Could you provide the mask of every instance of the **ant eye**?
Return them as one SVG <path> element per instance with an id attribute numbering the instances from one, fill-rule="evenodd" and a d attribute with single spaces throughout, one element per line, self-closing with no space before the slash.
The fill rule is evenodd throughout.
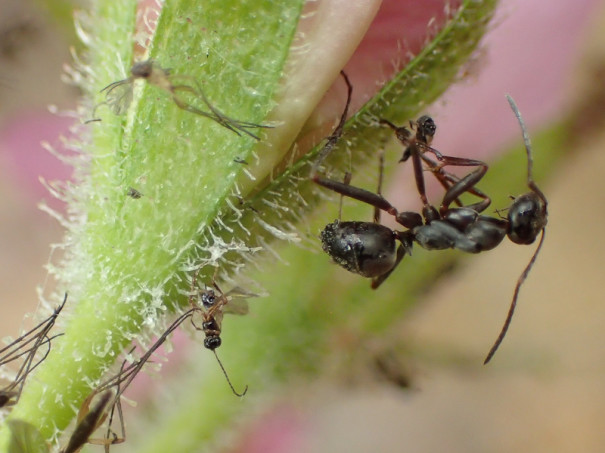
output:
<path id="1" fill-rule="evenodd" d="M 204 347 L 210 350 L 214 350 L 219 347 L 220 347 L 222 342 L 220 337 L 218 336 L 211 336 L 204 339 Z"/>

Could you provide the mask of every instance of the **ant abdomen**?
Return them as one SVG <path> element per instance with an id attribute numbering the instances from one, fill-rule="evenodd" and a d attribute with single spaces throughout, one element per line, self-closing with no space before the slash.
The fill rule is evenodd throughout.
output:
<path id="1" fill-rule="evenodd" d="M 369 278 L 379 277 L 389 271 L 395 266 L 397 258 L 397 234 L 389 228 L 379 224 L 367 222 L 353 221 L 341 222 L 337 220 L 324 228 L 320 235 L 323 250 L 338 264 L 347 270 Z"/>
<path id="2" fill-rule="evenodd" d="M 214 336 L 210 336 L 204 339 L 204 347 L 212 351 L 216 349 L 221 346 L 222 342 L 221 338 L 219 336 L 215 335 Z"/>
<path id="3" fill-rule="evenodd" d="M 540 233 L 545 227 L 547 222 L 546 205 L 540 196 L 534 192 L 530 192 L 516 198 L 513 203 L 508 212 L 508 218 L 509 228 L 508 235 L 511 241 L 518 244 L 532 244 Z"/>

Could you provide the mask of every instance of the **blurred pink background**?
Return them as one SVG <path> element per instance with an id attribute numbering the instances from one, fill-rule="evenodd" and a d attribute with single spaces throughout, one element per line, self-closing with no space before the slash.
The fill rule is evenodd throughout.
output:
<path id="1" fill-rule="evenodd" d="M 405 392 L 377 383 L 345 390 L 323 381 L 305 390 L 305 396 L 283 402 L 258 425 L 247 428 L 240 452 L 323 452 L 412 451 L 417 452 L 602 451 L 605 444 L 605 360 L 602 352 L 605 341 L 605 306 L 602 299 L 603 211 L 604 134 L 584 142 L 578 136 L 577 145 L 564 164 L 541 186 L 549 198 L 549 224 L 544 249 L 522 292 L 521 304 L 498 359 L 488 367 L 446 367 L 428 359 L 415 364 L 419 371 L 413 392 Z M 507 143 L 518 140 L 520 133 L 503 95 L 509 92 L 516 100 L 532 133 L 560 118 L 577 104 L 584 90 L 589 61 L 602 60 L 605 50 L 605 8 L 597 0 L 505 0 L 476 64 L 469 67 L 469 76 L 427 111 L 435 117 L 439 127 L 434 145 L 452 155 L 485 158 Z M 40 175 L 49 180 L 66 178 L 71 171 L 38 145 L 43 140 L 56 144 L 60 133 L 65 132 L 70 121 L 47 113 L 46 104 L 73 109 L 77 92 L 60 81 L 63 64 L 70 61 L 67 38 L 27 1 L 0 0 L 0 31 L 19 23 L 25 24 L 11 52 L 0 54 L 0 302 L 0 336 L 16 334 L 24 314 L 37 306 L 35 286 L 44 284 L 50 243 L 61 241 L 62 231 L 55 221 L 35 207 L 41 199 L 52 199 L 37 181 Z M 420 349 L 435 346 L 455 351 L 483 352 L 500 328 L 515 281 L 532 252 L 505 243 L 494 252 L 467 259 L 464 268 L 438 284 L 426 304 L 401 326 L 401 334 Z M 349 68 L 358 96 L 372 91 L 371 85 L 362 83 L 363 54 Z M 415 191 L 408 186 L 392 188 L 388 198 L 404 204 Z M 382 40 L 389 29 L 384 25 L 377 35 Z M 114 448 L 129 452 L 128 444 Z"/>

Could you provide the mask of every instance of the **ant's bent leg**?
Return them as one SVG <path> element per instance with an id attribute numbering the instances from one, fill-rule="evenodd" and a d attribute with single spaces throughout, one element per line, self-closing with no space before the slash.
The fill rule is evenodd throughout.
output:
<path id="1" fill-rule="evenodd" d="M 345 172 L 345 174 L 343 178 L 343 183 L 347 185 L 350 185 L 352 178 L 352 174 L 349 172 Z M 339 210 L 338 219 L 340 220 L 342 217 L 343 200 L 344 196 L 342 195 L 341 194 L 339 201 Z M 374 209 L 377 210 L 377 208 Z"/>
<path id="2" fill-rule="evenodd" d="M 333 149 L 342 136 L 352 97 L 352 85 L 345 72 L 341 70 L 341 74 L 347 86 L 347 98 L 344 109 L 339 120 L 338 124 L 330 136 L 327 137 L 326 142 L 322 149 L 319 152 L 311 170 L 310 177 L 315 180 L 320 166 L 331 153 Z"/>
<path id="3" fill-rule="evenodd" d="M 456 182 L 446 191 L 440 209 L 441 215 L 448 210 L 450 204 L 465 192 L 469 192 L 481 197 L 483 200 L 471 206 L 479 213 L 488 207 L 491 202 L 490 198 L 478 189 L 475 189 L 475 185 L 481 180 L 488 170 L 488 165 L 481 161 L 469 159 L 446 156 L 442 156 L 438 169 L 447 166 L 478 166 L 478 168 Z"/>
<path id="4" fill-rule="evenodd" d="M 395 270 L 406 254 L 411 254 L 406 245 L 403 244 L 398 247 L 397 252 L 396 261 L 392 268 L 387 272 L 379 276 L 372 279 L 371 286 L 372 289 L 377 289 L 391 274 Z"/>
<path id="5" fill-rule="evenodd" d="M 376 194 L 382 197 L 382 186 L 384 175 L 384 152 L 385 151 L 381 150 L 378 157 L 379 161 L 378 183 L 377 188 Z M 380 223 L 380 215 L 381 209 L 375 206 L 374 209 L 373 219 L 374 223 Z"/>
<path id="6" fill-rule="evenodd" d="M 368 204 L 395 216 L 397 215 L 397 210 L 385 199 L 380 195 L 374 193 L 345 183 L 314 175 L 313 180 L 314 182 L 324 187 L 342 195 Z"/>

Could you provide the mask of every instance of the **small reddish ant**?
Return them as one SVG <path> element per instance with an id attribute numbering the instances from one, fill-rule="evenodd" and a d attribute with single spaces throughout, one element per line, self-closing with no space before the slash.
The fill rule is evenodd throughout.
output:
<path id="1" fill-rule="evenodd" d="M 247 393 L 248 385 L 240 394 L 235 390 L 224 367 L 215 350 L 221 346 L 222 341 L 220 337 L 223 313 L 242 314 L 247 314 L 248 306 L 245 300 L 236 298 L 251 297 L 255 294 L 248 293 L 237 287 L 224 294 L 215 281 L 213 281 L 214 289 L 207 289 L 200 291 L 196 288 L 197 271 L 192 278 L 191 291 L 189 297 L 191 308 L 176 319 L 163 333 L 149 349 L 137 360 L 128 365 L 124 361 L 118 374 L 103 382 L 94 389 L 83 402 L 78 415 L 78 423 L 68 446 L 74 444 L 78 448 L 71 450 L 66 449 L 61 453 L 76 452 L 86 443 L 91 443 L 105 445 L 106 449 L 111 445 L 124 442 L 126 437 L 120 400 L 122 395 L 154 353 L 185 320 L 189 319 L 196 330 L 203 331 L 205 335 L 204 347 L 213 352 L 232 392 L 239 397 L 243 397 Z M 106 408 L 110 400 L 104 402 L 108 393 L 111 400 L 112 388 L 115 392 L 109 411 L 108 429 L 103 439 L 89 439 L 90 435 L 106 420 L 108 414 Z M 117 436 L 111 428 L 116 408 L 121 427 L 121 436 Z M 194 322 L 192 317 L 200 313 L 202 320 L 202 328 L 198 327 Z M 101 398 L 91 411 L 90 407 L 91 403 L 98 394 L 102 394 Z"/>
<path id="2" fill-rule="evenodd" d="M 25 358 L 12 382 L 8 385 L 0 390 L 0 408 L 14 405 L 19 398 L 28 375 L 39 365 L 44 361 L 50 352 L 51 340 L 63 334 L 59 334 L 49 337 L 48 335 L 65 304 L 67 299 L 67 292 L 63 301 L 54 311 L 51 315 L 29 331 L 22 335 L 6 346 L 0 349 L 0 367 L 1 367 L 24 356 Z M 39 348 L 46 344 L 47 349 L 39 360 L 34 364 Z"/>
<path id="3" fill-rule="evenodd" d="M 422 215 L 412 211 L 400 212 L 380 194 L 383 161 L 380 157 L 379 184 L 377 194 L 348 184 L 348 174 L 342 182 L 320 176 L 317 172 L 319 165 L 328 155 L 342 134 L 351 97 L 352 87 L 344 75 L 348 88 L 348 98 L 340 123 L 327 141 L 311 171 L 311 179 L 318 184 L 344 196 L 358 200 L 374 207 L 374 222 L 336 220 L 325 227 L 320 236 L 324 251 L 329 254 L 336 263 L 350 271 L 372 279 L 372 289 L 378 288 L 395 269 L 407 253 L 411 255 L 413 242 L 428 250 L 458 249 L 470 253 L 477 253 L 493 249 L 507 236 L 513 242 L 519 244 L 532 244 L 541 232 L 539 245 L 517 282 L 509 311 L 501 332 L 483 363 L 489 362 L 505 336 L 513 316 L 520 288 L 532 267 L 543 244 L 547 217 L 547 200 L 532 178 L 533 160 L 529 137 L 518 108 L 509 95 L 507 99 L 522 129 L 528 163 L 528 183 L 529 192 L 516 198 L 508 209 L 507 218 L 493 218 L 479 214 L 490 205 L 490 198 L 474 187 L 487 171 L 487 165 L 481 161 L 445 156 L 430 146 L 436 127 L 433 120 L 427 116 L 420 117 L 418 121 L 409 125 L 417 131 L 414 138 L 410 129 L 395 126 L 385 119 L 379 122 L 394 129 L 398 138 L 406 147 L 401 162 L 412 157 L 416 183 L 423 204 Z M 429 169 L 446 189 L 439 211 L 429 203 L 425 193 L 422 161 L 426 162 Z M 443 170 L 446 165 L 480 167 L 463 178 L 459 178 Z M 381 210 L 391 214 L 399 224 L 405 227 L 405 231 L 393 230 L 379 223 Z M 464 207 L 457 198 L 467 191 L 482 198 L 480 202 Z M 434 161 L 425 155 L 427 151 L 433 153 L 440 163 Z M 448 207 L 454 202 L 461 207 L 455 208 Z"/>
<path id="4" fill-rule="evenodd" d="M 166 91 L 172 95 L 173 102 L 181 109 L 213 120 L 238 135 L 242 132 L 259 141 L 259 137 L 247 130 L 253 128 L 271 128 L 272 126 L 258 124 L 234 119 L 225 115 L 212 105 L 205 95 L 197 80 L 189 76 L 171 74 L 170 70 L 162 68 L 158 63 L 152 60 L 146 60 L 134 64 L 131 69 L 131 76 L 125 79 L 114 82 L 100 90 L 106 94 L 106 100 L 94 107 L 92 114 L 93 119 L 86 122 L 99 121 L 95 116 L 96 109 L 102 105 L 108 105 L 114 114 L 119 115 L 124 113 L 132 102 L 134 80 L 140 79 L 145 80 L 150 84 Z M 207 106 L 210 112 L 203 111 L 191 105 L 178 96 L 178 92 L 189 93 L 198 98 Z M 178 80 L 189 83 L 177 83 Z"/>

